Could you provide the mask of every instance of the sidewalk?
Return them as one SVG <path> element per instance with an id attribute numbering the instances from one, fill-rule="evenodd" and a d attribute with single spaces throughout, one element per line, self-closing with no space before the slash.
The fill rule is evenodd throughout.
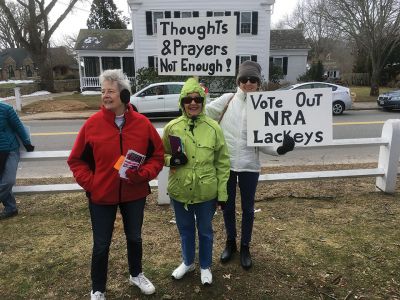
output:
<path id="1" fill-rule="evenodd" d="M 97 111 L 89 110 L 87 111 L 75 111 L 63 112 L 59 111 L 51 112 L 38 113 L 30 115 L 26 115 L 20 116 L 20 119 L 24 121 L 37 120 L 43 120 L 66 119 L 87 119 Z M 351 110 L 378 110 L 379 108 L 375 102 L 353 102 L 353 106 Z"/>

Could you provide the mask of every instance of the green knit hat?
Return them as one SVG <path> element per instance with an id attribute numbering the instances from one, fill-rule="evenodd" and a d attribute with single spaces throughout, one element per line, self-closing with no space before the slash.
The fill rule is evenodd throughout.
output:
<path id="1" fill-rule="evenodd" d="M 206 96 L 204 89 L 201 87 L 197 79 L 192 77 L 188 79 L 187 80 L 181 90 L 180 96 L 179 99 L 179 106 L 183 108 L 181 101 L 181 99 L 185 97 L 189 94 L 193 93 L 197 93 L 202 97 L 204 98 L 203 104 L 203 108 L 204 108 Z"/>

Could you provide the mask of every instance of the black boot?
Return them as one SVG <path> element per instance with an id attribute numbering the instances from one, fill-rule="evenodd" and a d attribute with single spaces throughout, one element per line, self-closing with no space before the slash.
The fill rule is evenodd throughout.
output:
<path id="1" fill-rule="evenodd" d="M 240 258 L 241 266 L 245 269 L 247 270 L 251 268 L 252 264 L 251 256 L 249 250 L 249 246 L 241 245 L 240 252 Z"/>
<path id="2" fill-rule="evenodd" d="M 227 240 L 226 242 L 226 246 L 220 258 L 222 263 L 225 263 L 229 261 L 232 257 L 235 252 L 237 252 L 236 240 Z"/>

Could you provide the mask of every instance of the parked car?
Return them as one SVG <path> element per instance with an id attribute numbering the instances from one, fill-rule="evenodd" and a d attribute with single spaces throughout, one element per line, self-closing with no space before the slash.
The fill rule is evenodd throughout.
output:
<path id="1" fill-rule="evenodd" d="M 185 82 L 163 82 L 161 83 L 154 83 L 149 85 L 137 92 L 131 96 L 130 101 L 133 105 L 135 105 L 139 112 L 148 115 L 152 115 L 169 116 L 180 115 L 180 111 L 178 105 L 179 98 L 180 92 Z"/>
<path id="2" fill-rule="evenodd" d="M 322 82 L 307 82 L 305 83 L 300 83 L 292 85 L 278 89 L 279 90 L 292 90 L 303 89 L 326 88 L 331 88 L 333 92 L 332 93 L 332 111 L 333 115 L 338 115 L 342 114 L 345 110 L 349 110 L 352 106 L 352 101 L 349 88 L 334 84 L 330 83 Z"/>
<path id="3" fill-rule="evenodd" d="M 381 107 L 386 110 L 396 109 L 400 109 L 400 90 L 394 90 L 396 91 L 385 92 L 387 93 L 380 94 L 377 100 L 377 104 Z"/>

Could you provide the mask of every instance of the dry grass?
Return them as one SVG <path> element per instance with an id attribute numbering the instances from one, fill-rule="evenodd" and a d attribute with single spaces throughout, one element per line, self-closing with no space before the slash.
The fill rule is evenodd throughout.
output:
<path id="1" fill-rule="evenodd" d="M 116 222 L 109 264 L 107 299 L 321 299 L 400 299 L 400 266 L 399 262 L 400 240 L 400 211 L 399 192 L 393 195 L 374 192 L 374 179 L 338 180 L 276 183 L 272 184 L 260 183 L 257 194 L 256 215 L 252 247 L 254 266 L 249 272 L 241 269 L 237 255 L 230 264 L 220 265 L 218 258 L 224 246 L 223 216 L 219 212 L 214 219 L 215 241 L 214 245 L 213 286 L 202 287 L 198 270 L 179 281 L 175 281 L 170 278 L 171 271 L 180 263 L 180 244 L 176 226 L 169 222 L 173 216 L 170 206 L 156 206 L 156 190 L 148 199 L 143 230 L 144 247 L 143 270 L 157 287 L 155 296 L 143 297 L 137 289 L 126 284 L 128 276 L 124 236 L 120 218 Z M 0 261 L 0 299 L 87 299 L 90 288 L 90 257 L 92 238 L 86 199 L 82 193 L 50 195 L 44 194 L 18 196 L 20 216 L 1 222 Z M 267 172 L 280 172 L 279 167 Z"/>

